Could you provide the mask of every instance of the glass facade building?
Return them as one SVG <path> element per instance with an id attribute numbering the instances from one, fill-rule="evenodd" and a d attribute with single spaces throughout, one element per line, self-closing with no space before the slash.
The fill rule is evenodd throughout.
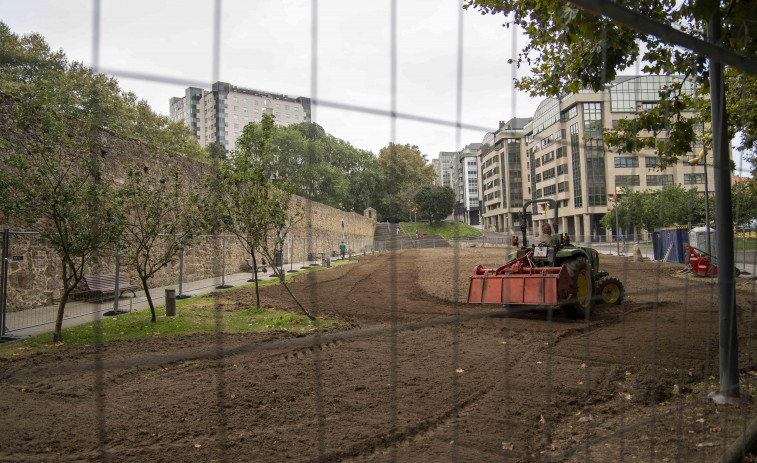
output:
<path id="1" fill-rule="evenodd" d="M 587 90 L 557 98 L 547 98 L 540 103 L 532 118 L 526 120 L 516 128 L 500 123 L 500 130 L 495 133 L 495 151 L 502 153 L 501 180 L 510 193 L 497 202 L 494 196 L 484 195 L 483 227 L 519 235 L 517 214 L 525 200 L 550 197 L 558 202 L 560 218 L 556 228 L 580 242 L 603 241 L 612 238 L 611 231 L 603 229 L 599 221 L 612 208 L 611 196 L 627 191 L 655 191 L 673 183 L 704 192 L 704 165 L 691 166 L 686 161 L 688 157 L 661 170 L 655 150 L 645 149 L 635 153 L 621 153 L 604 145 L 603 135 L 622 119 L 635 117 L 635 113 L 647 110 L 659 104 L 660 92 L 675 84 L 680 84 L 682 93 L 693 94 L 696 89 L 692 83 L 675 76 L 623 76 L 610 83 L 600 93 Z M 533 229 L 537 231 L 545 220 L 553 221 L 542 203 L 532 210 Z M 658 144 L 667 142 L 667 133 L 647 135 L 656 137 Z M 714 179 L 712 164 L 708 163 L 708 178 Z M 623 233 L 636 233 L 640 230 L 622 230 Z"/>

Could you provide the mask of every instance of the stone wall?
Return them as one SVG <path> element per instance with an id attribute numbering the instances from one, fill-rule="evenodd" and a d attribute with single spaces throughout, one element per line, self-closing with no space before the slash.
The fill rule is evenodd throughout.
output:
<path id="1" fill-rule="evenodd" d="M 321 253 L 334 255 L 338 250 L 340 241 L 345 238 L 351 251 L 358 252 L 372 247 L 375 220 L 310 201 L 295 196 L 290 215 L 294 217 L 299 206 L 301 218 L 292 226 L 284 248 L 284 263 L 299 262 L 308 257 L 320 257 Z M 0 229 L 10 228 L 12 232 L 9 242 L 9 256 L 17 256 L 15 260 L 9 258 L 8 310 L 17 311 L 54 303 L 61 295 L 61 266 L 58 256 L 34 234 L 21 232 L 24 227 L 13 223 L 0 224 Z M 212 166 L 181 156 L 159 151 L 144 143 L 123 137 L 106 130 L 99 130 L 97 134 L 97 149 L 101 157 L 103 176 L 113 182 L 116 188 L 124 184 L 129 167 L 141 170 L 149 177 L 156 180 L 174 168 L 180 172 L 188 185 L 192 185 L 213 171 Z M 248 258 L 243 247 L 234 236 L 200 236 L 184 254 L 184 283 L 249 270 Z M 15 145 L 23 143 L 31 137 L 14 129 L 11 106 L 14 99 L 0 93 L 0 136 Z M 116 262 L 114 250 L 101 253 L 90 265 L 85 274 L 115 273 Z M 178 259 L 154 276 L 150 283 L 151 287 L 179 284 L 179 263 Z M 135 269 L 121 266 L 121 272 L 126 273 L 132 284 L 140 284 Z M 4 144 L 0 146 L 0 155 L 5 155 L 10 148 Z M 80 123 L 72 120 L 71 125 Z"/>

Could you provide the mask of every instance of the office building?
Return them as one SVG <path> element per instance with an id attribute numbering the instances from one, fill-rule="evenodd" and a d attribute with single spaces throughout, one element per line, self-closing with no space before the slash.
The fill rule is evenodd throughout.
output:
<path id="1" fill-rule="evenodd" d="M 557 201 L 559 208 L 559 230 L 580 241 L 605 241 L 611 232 L 603 228 L 598 221 L 613 207 L 612 198 L 620 191 L 661 190 L 665 185 L 678 184 L 704 192 L 704 168 L 701 164 L 692 166 L 687 161 L 699 152 L 701 144 L 676 164 L 661 168 L 655 150 L 644 149 L 636 153 L 618 153 L 604 145 L 603 133 L 623 118 L 634 118 L 636 112 L 654 107 L 659 102 L 659 91 L 679 78 L 667 76 L 623 76 L 610 83 L 600 92 L 587 91 L 543 100 L 530 120 L 513 119 L 494 133 L 495 140 L 493 152 L 480 158 L 482 176 L 483 222 L 485 228 L 512 234 L 520 234 L 518 214 L 525 199 L 551 198 Z M 533 209 L 533 225 L 536 231 L 545 220 L 552 222 L 553 211 L 547 211 L 544 203 Z M 707 162 L 709 189 L 713 188 L 714 173 L 711 162 Z M 693 84 L 685 81 L 682 92 L 693 94 L 695 90 Z M 666 142 L 666 133 L 656 135 L 659 142 Z M 621 233 L 632 234 L 640 230 L 624 230 L 621 223 Z"/>

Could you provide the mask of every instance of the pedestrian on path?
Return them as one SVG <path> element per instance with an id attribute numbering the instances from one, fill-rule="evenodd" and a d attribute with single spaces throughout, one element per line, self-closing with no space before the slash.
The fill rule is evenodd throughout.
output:
<path id="1" fill-rule="evenodd" d="M 339 244 L 342 259 L 346 258 L 345 257 L 346 249 L 346 245 L 343 240 L 340 245 Z"/>
<path id="2" fill-rule="evenodd" d="M 398 225 L 396 228 L 396 235 L 399 236 L 400 232 L 400 228 Z"/>

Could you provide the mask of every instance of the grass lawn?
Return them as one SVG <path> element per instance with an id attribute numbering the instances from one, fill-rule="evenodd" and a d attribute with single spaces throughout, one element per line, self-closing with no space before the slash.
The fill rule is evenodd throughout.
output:
<path id="1" fill-rule="evenodd" d="M 753 238 L 749 237 L 745 238 L 741 236 L 734 236 L 734 247 L 736 252 L 741 251 L 752 251 L 757 250 L 757 238 Z"/>
<path id="2" fill-rule="evenodd" d="M 56 344 L 52 342 L 52 333 L 0 345 L 0 358 L 8 358 L 28 355 L 37 352 L 51 351 L 69 347 L 93 344 L 99 339 L 103 342 L 119 339 L 127 340 L 153 336 L 173 336 L 216 332 L 217 320 L 220 313 L 221 328 L 224 333 L 247 333 L 276 331 L 305 332 L 336 323 L 334 320 L 326 319 L 311 320 L 302 314 L 251 306 L 239 310 L 228 301 L 210 294 L 176 301 L 176 317 L 165 317 L 165 307 L 156 307 L 157 323 L 151 323 L 149 309 L 103 319 L 100 323 L 91 323 L 63 329 L 64 342 Z M 286 275 L 287 280 L 298 274 L 325 269 L 325 267 L 311 267 L 296 273 Z M 224 292 L 237 290 L 255 285 L 251 283 L 220 291 Z M 260 281 L 260 286 L 279 284 L 277 280 Z M 351 262 L 342 261 L 331 264 L 332 266 L 345 265 Z"/>
<path id="3" fill-rule="evenodd" d="M 459 222 L 442 221 L 441 223 L 433 225 L 423 222 L 417 223 L 417 229 L 427 235 L 434 234 L 440 235 L 446 239 L 457 239 L 473 237 L 473 238 L 483 236 L 480 231 L 466 224 Z M 414 236 L 416 228 L 415 223 L 411 222 L 401 222 L 400 227 L 406 235 Z"/>

